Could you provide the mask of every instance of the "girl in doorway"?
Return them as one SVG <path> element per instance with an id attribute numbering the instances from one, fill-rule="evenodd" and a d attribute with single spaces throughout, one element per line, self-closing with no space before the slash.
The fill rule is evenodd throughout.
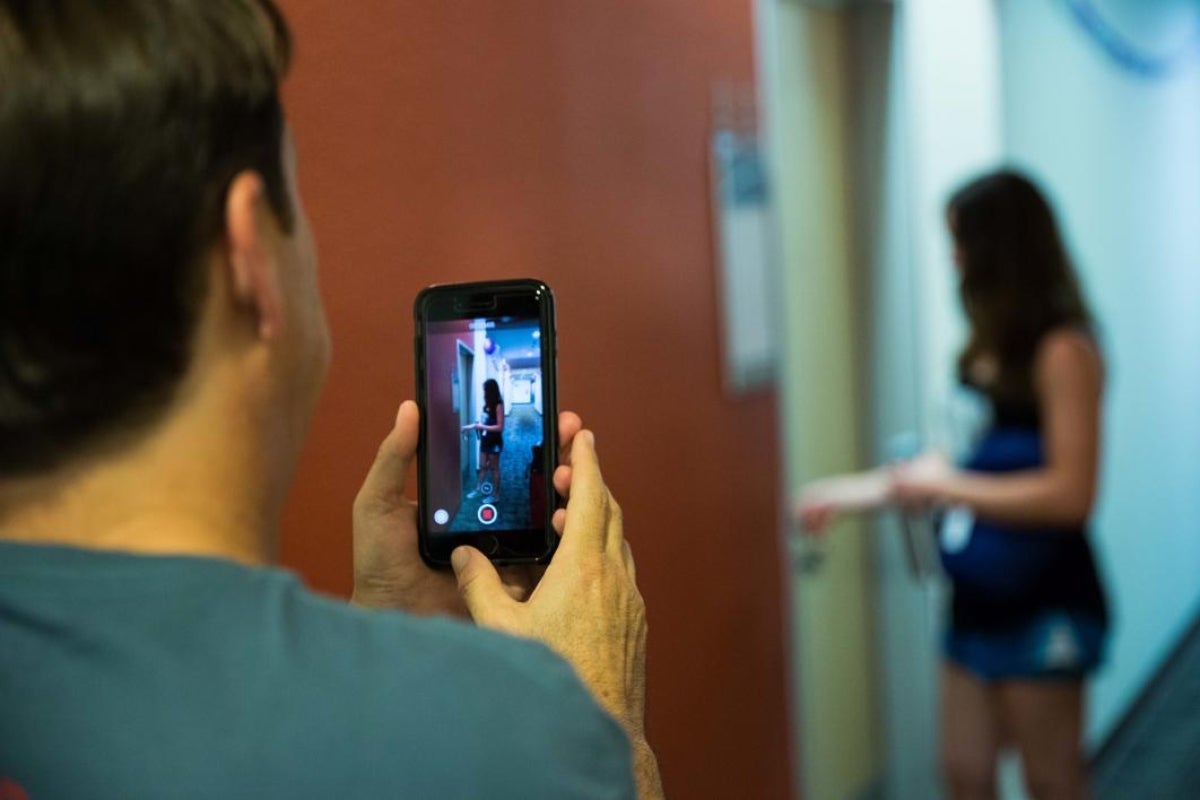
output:
<path id="1" fill-rule="evenodd" d="M 480 463 L 476 488 L 466 496 L 471 499 L 484 495 L 483 503 L 494 503 L 500 494 L 500 456 L 504 446 L 503 434 L 505 423 L 505 412 L 502 398 L 497 380 L 487 379 L 483 385 L 484 402 L 483 421 L 464 426 L 463 430 L 475 430 L 481 432 L 480 451 Z M 493 477 L 490 482 L 486 479 L 489 474 Z"/>
<path id="2" fill-rule="evenodd" d="M 957 799 L 994 797 L 998 749 L 1015 745 L 1021 757 L 1028 790 L 1036 798 L 1086 798 L 1088 789 L 1081 749 L 1085 679 L 1100 663 L 1108 625 L 1107 605 L 1086 533 L 1095 497 L 1099 459 L 1104 366 L 1091 315 L 1082 296 L 1049 205 L 1031 180 L 1008 170 L 978 178 L 958 191 L 948 204 L 947 217 L 970 335 L 957 363 L 960 381 L 989 401 L 993 419 L 969 458 L 957 467 L 939 453 L 928 453 L 895 468 L 815 482 L 803 488 L 796 511 L 806 531 L 822 531 L 839 511 L 891 505 L 942 510 L 941 559 L 952 584 L 951 618 L 945 638 L 942 674 L 942 759 L 950 794 Z"/>

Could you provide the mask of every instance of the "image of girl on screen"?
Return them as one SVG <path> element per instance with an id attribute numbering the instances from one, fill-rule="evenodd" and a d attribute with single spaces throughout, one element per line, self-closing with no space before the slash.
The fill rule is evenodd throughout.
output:
<path id="1" fill-rule="evenodd" d="M 467 498 L 473 499 L 483 495 L 483 503 L 495 503 L 500 493 L 500 456 L 503 450 L 504 442 L 503 433 L 505 425 L 505 414 L 503 401 L 498 382 L 492 378 L 483 383 L 484 402 L 483 421 L 464 426 L 463 431 L 474 430 L 480 433 L 480 462 L 476 487 L 467 494 Z M 491 481 L 487 480 L 490 473 Z"/>
<path id="2" fill-rule="evenodd" d="M 946 215 L 969 333 L 956 365 L 961 384 L 986 402 L 991 421 L 960 464 L 934 451 L 893 467 L 813 482 L 802 488 L 795 515 L 809 533 L 820 532 L 841 512 L 890 506 L 937 511 L 941 519 L 940 556 L 953 591 L 942 649 L 941 692 L 942 764 L 951 798 L 995 797 L 997 754 L 1002 748 L 1015 747 L 1021 759 L 1026 786 L 1034 798 L 1085 798 L 1088 793 L 1082 742 L 1086 681 L 1102 662 L 1108 628 L 1107 602 L 1088 538 L 1089 520 L 1096 498 L 1105 367 L 1092 320 L 1048 201 L 1028 178 L 1006 169 L 971 181 L 949 200 Z"/>

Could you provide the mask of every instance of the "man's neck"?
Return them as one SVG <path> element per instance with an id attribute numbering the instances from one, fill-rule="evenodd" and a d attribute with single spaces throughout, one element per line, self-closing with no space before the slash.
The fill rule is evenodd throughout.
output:
<path id="1" fill-rule="evenodd" d="M 246 431 L 229 427 L 232 416 L 219 409 L 217 415 L 185 412 L 174 415 L 135 442 L 107 454 L 90 456 L 48 475 L 0 482 L 0 540 L 121 551 L 140 554 L 191 555 L 224 558 L 248 564 L 270 564 L 276 557 L 281 492 L 271 490 L 268 465 L 264 463 L 261 444 Z"/>
<path id="2" fill-rule="evenodd" d="M 265 565 L 273 562 L 275 557 L 273 544 L 262 541 L 271 537 L 251 534 L 247 528 L 237 532 L 231 525 L 219 523 L 218 516 L 210 513 L 187 516 L 177 510 L 162 514 L 140 509 L 121 519 L 112 519 L 99 522 L 84 515 L 68 513 L 33 514 L 21 513 L 5 517 L 0 526 L 0 540 L 25 544 L 54 545 L 146 555 L 202 556 L 229 560 L 248 565 Z"/>

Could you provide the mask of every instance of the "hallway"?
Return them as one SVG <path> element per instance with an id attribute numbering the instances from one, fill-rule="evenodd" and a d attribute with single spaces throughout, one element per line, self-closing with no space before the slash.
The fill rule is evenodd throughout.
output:
<path id="1" fill-rule="evenodd" d="M 513 403 L 506 420 L 504 435 L 504 447 L 500 457 L 501 478 L 498 498 L 493 504 L 497 511 L 497 525 L 502 529 L 517 529 L 529 526 L 528 473 L 533 446 L 541 443 L 542 417 L 531 404 L 519 404 Z M 479 496 L 473 498 L 465 498 L 451 526 L 453 530 L 465 531 L 487 530 L 492 527 L 479 521 L 478 514 L 484 498 Z M 468 486 L 463 489 L 468 492 L 475 487 Z"/>
<path id="2" fill-rule="evenodd" d="M 1200 695 L 1200 627 L 1193 627 L 1143 697 L 1136 705 L 1131 715 L 1096 757 L 1092 767 L 1092 789 L 1097 800 L 1124 800 L 1128 798 L 1153 798 L 1157 800 L 1185 800 L 1196 797 L 1200 789 Z"/>

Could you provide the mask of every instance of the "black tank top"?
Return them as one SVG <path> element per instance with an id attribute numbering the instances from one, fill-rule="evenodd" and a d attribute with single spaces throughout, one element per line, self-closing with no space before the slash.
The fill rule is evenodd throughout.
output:
<path id="1" fill-rule="evenodd" d="M 1018 527 L 976 518 L 966 545 L 950 553 L 943 545 L 942 561 L 953 583 L 953 624 L 958 628 L 993 629 L 1018 625 L 1048 610 L 1069 610 L 1087 613 L 1106 623 L 1109 611 L 1085 528 L 1066 530 L 1043 527 Z M 999 474 L 1042 467 L 1045 461 L 1040 410 L 1035 403 L 1000 401 L 989 396 L 994 419 L 963 466 L 966 470 Z"/>
<path id="2" fill-rule="evenodd" d="M 503 434 L 498 431 L 482 431 L 481 441 L 484 446 L 503 446 Z M 498 416 L 496 407 L 485 406 L 484 410 L 485 416 L 484 425 L 493 426 L 498 423 Z"/>

